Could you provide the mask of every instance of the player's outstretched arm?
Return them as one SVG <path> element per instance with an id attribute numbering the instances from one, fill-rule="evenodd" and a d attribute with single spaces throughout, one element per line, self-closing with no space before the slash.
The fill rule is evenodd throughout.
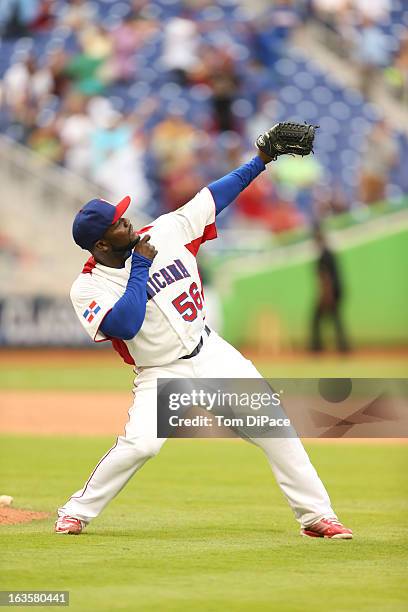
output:
<path id="1" fill-rule="evenodd" d="M 265 169 L 265 163 L 263 159 L 266 155 L 262 154 L 255 157 L 249 162 L 234 170 L 220 179 L 209 184 L 208 187 L 213 197 L 217 215 L 232 202 L 233 202 L 240 193 Z"/>
<path id="2" fill-rule="evenodd" d="M 111 311 L 109 311 L 102 322 L 100 329 L 105 336 L 127 340 L 133 338 L 142 326 L 145 317 L 146 309 L 147 295 L 146 286 L 150 267 L 157 252 L 154 246 L 149 244 L 150 236 L 146 234 L 136 245 L 132 256 L 131 269 L 129 278 L 125 292 L 121 298 L 115 303 Z"/>
<path id="3" fill-rule="evenodd" d="M 283 154 L 302 155 L 307 155 L 313 151 L 313 142 L 317 126 L 288 122 L 276 124 L 268 131 L 258 137 L 255 143 L 259 153 L 250 162 L 240 167 L 218 180 L 208 185 L 214 199 L 217 214 L 227 206 L 265 169 L 265 165 Z"/>

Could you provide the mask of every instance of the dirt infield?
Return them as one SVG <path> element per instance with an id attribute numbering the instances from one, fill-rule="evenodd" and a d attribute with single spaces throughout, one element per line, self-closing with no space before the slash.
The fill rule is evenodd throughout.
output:
<path id="1" fill-rule="evenodd" d="M 24 390 L 17 387 L 10 389 L 0 389 L 0 433 L 12 434 L 59 435 L 116 435 L 121 434 L 128 419 L 127 411 L 133 403 L 133 397 L 129 386 L 129 391 L 102 391 Z M 0 350 L 0 366 L 20 368 L 30 365 L 42 369 L 45 365 L 47 370 L 62 369 L 72 366 L 86 370 L 90 360 L 104 366 L 120 366 L 120 358 L 113 351 L 98 347 L 94 349 L 73 350 L 48 348 L 42 349 L 22 349 Z M 385 360 L 399 357 L 406 358 L 408 349 L 393 348 L 389 350 L 384 349 L 361 351 L 351 355 L 373 363 L 380 358 Z M 280 362 L 295 362 L 308 354 L 297 353 L 293 354 L 287 353 L 272 357 Z M 253 360 L 257 357 L 248 350 L 244 354 Z M 325 359 L 331 356 L 326 352 Z M 358 439 L 345 441 L 350 442 Z"/>
<path id="2" fill-rule="evenodd" d="M 128 420 L 128 411 L 133 402 L 131 393 L 117 392 L 104 393 L 92 392 L 32 391 L 0 391 L 0 433 L 7 434 L 64 435 L 119 435 L 124 433 L 124 427 Z M 307 440 L 322 443 L 361 443 L 404 444 L 408 443 L 408 439 L 400 438 L 310 438 Z"/>
<path id="3" fill-rule="evenodd" d="M 134 401 L 131 393 L 115 392 L 96 393 L 92 392 L 34 391 L 0 391 L 0 433 L 21 434 L 41 434 L 106 435 L 122 433 L 124 426 L 128 419 L 127 412 Z"/>
<path id="4" fill-rule="evenodd" d="M 0 508 L 0 525 L 12 525 L 30 522 L 34 520 L 39 520 L 47 518 L 50 516 L 48 513 L 40 512 L 35 512 L 27 510 L 5 507 L 7 508 Z"/>

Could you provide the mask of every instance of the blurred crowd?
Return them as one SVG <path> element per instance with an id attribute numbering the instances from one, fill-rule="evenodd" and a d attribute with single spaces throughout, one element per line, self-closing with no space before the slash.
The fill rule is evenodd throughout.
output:
<path id="1" fill-rule="evenodd" d="M 379 77 L 383 76 L 390 89 L 397 97 L 406 102 L 408 101 L 408 28 L 407 13 L 408 5 L 405 0 L 312 0 L 312 16 L 327 27 L 325 42 L 359 67 L 362 91 L 368 95 L 373 85 Z"/>
<path id="2" fill-rule="evenodd" d="M 125 193 L 134 194 L 138 206 L 153 216 L 171 210 L 190 199 L 200 188 L 248 159 L 255 137 L 276 121 L 276 91 L 284 84 L 274 68 L 284 56 L 293 31 L 309 13 L 343 34 L 347 50 L 360 60 L 367 81 L 372 66 L 386 70 L 391 85 L 406 96 L 408 38 L 392 56 L 380 42 L 376 24 L 388 10 L 386 0 L 361 0 L 352 3 L 345 0 L 314 0 L 310 2 L 276 0 L 263 11 L 253 13 L 229 1 L 215 4 L 207 0 L 154 2 L 134 0 L 125 3 L 45 0 L 0 0 L 0 25 L 3 47 L 21 40 L 0 80 L 1 123 L 9 135 L 50 160 L 86 178 L 119 199 Z M 240 196 L 235 221 L 260 225 L 276 232 L 297 227 L 305 221 L 305 209 L 316 215 L 344 211 L 350 204 L 339 185 L 322 184 L 322 165 L 312 156 L 299 165 L 296 160 L 281 160 L 272 173 L 264 174 Z M 379 136 L 386 144 L 380 174 L 375 159 L 362 170 L 358 197 L 367 203 L 384 196 L 388 173 L 398 159 L 398 151 L 388 127 L 382 121 L 368 137 L 368 151 Z M 101 6 L 112 9 L 109 15 L 100 13 Z M 162 11 L 169 10 L 163 20 Z"/>

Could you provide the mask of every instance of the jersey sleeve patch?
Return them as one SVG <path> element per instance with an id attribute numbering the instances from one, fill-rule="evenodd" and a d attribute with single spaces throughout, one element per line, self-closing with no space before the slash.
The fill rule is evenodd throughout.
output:
<path id="1" fill-rule="evenodd" d="M 106 314 L 110 311 L 117 300 L 118 296 L 106 290 L 104 287 L 98 286 L 97 282 L 92 276 L 92 274 L 81 274 L 74 283 L 71 289 L 70 295 L 73 306 L 79 320 L 86 333 L 96 342 L 107 339 L 99 328 Z"/>
<path id="2" fill-rule="evenodd" d="M 95 317 L 101 309 L 101 308 L 95 300 L 92 300 L 88 306 L 84 311 L 82 315 L 87 322 L 91 323 Z"/>

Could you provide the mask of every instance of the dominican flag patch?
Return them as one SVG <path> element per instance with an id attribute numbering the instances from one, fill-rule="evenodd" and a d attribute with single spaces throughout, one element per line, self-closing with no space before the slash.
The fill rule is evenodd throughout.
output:
<path id="1" fill-rule="evenodd" d="M 94 318 L 96 315 L 101 309 L 101 307 L 95 302 L 97 301 L 92 301 L 87 308 L 83 313 L 83 317 L 86 319 L 88 323 L 91 323 Z"/>

